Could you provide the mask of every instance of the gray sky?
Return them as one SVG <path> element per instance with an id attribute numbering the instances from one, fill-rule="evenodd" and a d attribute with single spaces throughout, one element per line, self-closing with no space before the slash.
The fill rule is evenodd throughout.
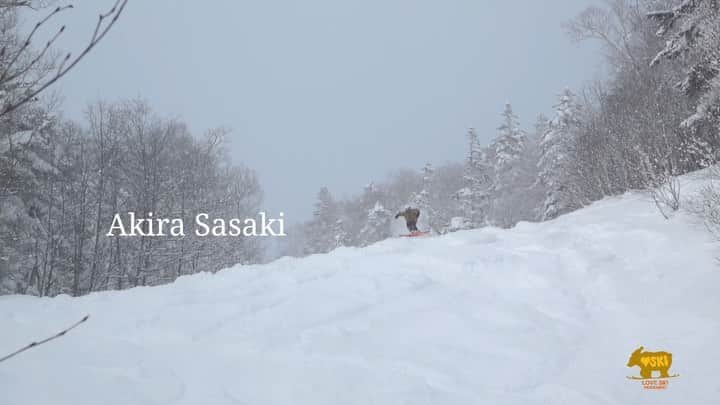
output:
<path id="1" fill-rule="evenodd" d="M 364 185 L 399 167 L 421 168 L 427 161 L 437 164 L 464 159 L 466 128 L 476 127 L 482 139 L 492 139 L 505 101 L 511 101 L 524 127 L 530 130 L 539 112 L 550 113 L 556 94 L 565 86 L 575 88 L 598 74 L 599 55 L 588 45 L 576 46 L 564 37 L 560 24 L 594 1 L 588 0 L 509 1 L 453 0 L 369 0 L 357 1 L 319 0 L 241 0 L 184 1 L 174 0 L 131 0 L 124 14 L 109 36 L 58 85 L 65 97 L 64 110 L 69 117 L 80 118 L 86 102 L 99 98 L 112 99 L 142 96 L 162 115 L 182 118 L 197 135 L 214 126 L 229 126 L 233 159 L 257 170 L 265 191 L 265 208 L 272 212 L 283 211 L 291 222 L 309 218 L 317 190 L 325 184 L 338 196 L 359 192 Z M 92 31 L 97 13 L 113 1 L 76 0 L 75 8 L 63 16 L 69 31 L 60 46 L 77 51 Z"/>

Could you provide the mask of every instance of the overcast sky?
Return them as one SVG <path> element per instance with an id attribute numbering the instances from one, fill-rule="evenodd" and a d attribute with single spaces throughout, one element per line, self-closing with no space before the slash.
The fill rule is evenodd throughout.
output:
<path id="1" fill-rule="evenodd" d="M 550 113 L 557 93 L 566 86 L 576 89 L 599 72 L 599 55 L 588 45 L 575 46 L 564 35 L 560 24 L 594 1 L 586 0 L 483 0 L 374 0 L 352 1 L 326 0 L 214 0 L 210 1 L 130 0 L 126 11 L 108 37 L 58 85 L 65 97 L 64 111 L 70 118 L 80 118 L 87 102 L 98 98 L 113 99 L 142 96 L 163 116 L 182 118 L 196 134 L 217 126 L 231 127 L 230 145 L 233 159 L 257 170 L 265 191 L 265 208 L 273 213 L 283 210 L 290 221 L 308 219 L 317 190 L 326 184 L 338 197 L 359 192 L 364 185 L 394 169 L 405 167 L 420 169 L 428 161 L 436 164 L 465 158 L 465 129 L 475 126 L 484 141 L 495 136 L 504 102 L 511 101 L 524 127 L 530 130 L 539 112 Z M 113 1 L 77 0 L 74 9 L 63 15 L 69 31 L 60 46 L 77 51 L 91 33 L 98 12 Z"/>

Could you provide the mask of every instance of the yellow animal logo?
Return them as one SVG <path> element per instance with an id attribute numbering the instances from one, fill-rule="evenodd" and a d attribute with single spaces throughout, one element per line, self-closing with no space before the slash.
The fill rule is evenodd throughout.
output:
<path id="1" fill-rule="evenodd" d="M 669 375 L 669 369 L 672 364 L 672 354 L 664 351 L 652 352 L 643 352 L 643 347 L 641 346 L 631 354 L 626 367 L 632 367 L 636 366 L 640 367 L 640 377 L 627 377 L 633 379 L 653 379 L 653 372 L 659 372 L 659 378 L 665 378 L 676 377 L 677 375 Z"/>

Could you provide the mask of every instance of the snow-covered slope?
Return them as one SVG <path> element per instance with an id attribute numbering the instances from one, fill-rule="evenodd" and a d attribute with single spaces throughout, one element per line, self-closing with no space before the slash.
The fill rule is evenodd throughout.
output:
<path id="1" fill-rule="evenodd" d="M 488 229 L 456 233 L 442 237 L 389 240 L 364 249 L 343 249 L 302 259 L 283 259 L 265 266 L 237 267 L 217 273 L 184 277 L 172 285 L 95 294 L 80 298 L 0 297 L 0 353 L 11 351 L 35 339 L 51 335 L 89 313 L 90 320 L 64 337 L 0 363 L 0 403 L 21 405 L 144 404 L 465 404 L 716 404 L 720 399 L 720 271 L 716 259 L 720 250 L 701 224 L 685 213 L 664 221 L 646 195 L 631 194 L 603 201 L 546 224 L 522 224 L 511 230 Z M 663 391 L 643 390 L 640 382 L 626 379 L 640 370 L 626 367 L 629 353 L 642 344 L 648 350 L 667 350 L 674 354 L 671 372 L 681 374 Z"/>

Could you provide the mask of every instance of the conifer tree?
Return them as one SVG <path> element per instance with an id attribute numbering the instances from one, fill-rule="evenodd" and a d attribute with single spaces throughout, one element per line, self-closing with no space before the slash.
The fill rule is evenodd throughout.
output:
<path id="1" fill-rule="evenodd" d="M 412 206 L 420 209 L 421 213 L 419 224 L 420 229 L 428 229 L 434 232 L 438 232 L 442 225 L 438 222 L 440 218 L 434 203 L 438 199 L 433 196 L 435 171 L 432 164 L 428 163 L 421 169 L 422 177 L 422 189 L 413 196 Z"/>
<path id="2" fill-rule="evenodd" d="M 482 226 L 486 223 L 489 198 L 489 191 L 492 187 L 492 169 L 488 161 L 487 155 L 484 149 L 480 145 L 477 133 L 473 127 L 468 132 L 468 155 L 466 159 L 464 177 L 465 187 L 458 191 L 457 195 L 461 205 L 464 216 L 465 223 L 463 227 L 473 228 Z"/>
<path id="3" fill-rule="evenodd" d="M 360 233 L 360 246 L 366 246 L 373 243 L 387 238 L 391 235 L 390 231 L 391 223 L 393 219 L 392 213 L 383 207 L 383 206 L 378 200 L 372 209 L 369 210 L 366 223 Z"/>
<path id="4" fill-rule="evenodd" d="M 502 124 L 498 127 L 499 135 L 494 141 L 492 146 L 495 154 L 496 172 L 500 172 L 504 170 L 521 156 L 527 141 L 527 137 L 519 125 L 518 118 L 514 113 L 510 104 L 506 103 L 505 108 L 502 114 L 503 119 Z"/>
<path id="5" fill-rule="evenodd" d="M 339 246 L 344 245 L 347 236 L 344 231 L 343 222 L 340 216 L 339 204 L 335 200 L 327 187 L 322 187 L 318 193 L 313 214 L 313 218 L 310 222 L 307 227 L 308 238 L 307 239 L 306 253 L 310 254 L 315 253 L 326 253 Z"/>
<path id="6" fill-rule="evenodd" d="M 696 100 L 696 112 L 683 122 L 683 126 L 694 126 L 701 121 L 711 120 L 716 123 L 720 118 L 720 3 L 716 0 L 684 0 L 670 9 L 654 11 L 647 15 L 659 23 L 657 34 L 667 38 L 666 45 L 651 61 L 651 65 L 656 65 L 665 59 L 682 59 L 686 66 L 686 74 L 680 86 L 692 99 Z"/>
<path id="7" fill-rule="evenodd" d="M 547 220 L 581 207 L 579 192 L 576 189 L 572 171 L 574 139 L 579 123 L 579 106 L 575 100 L 575 96 L 569 89 L 565 89 L 559 97 L 559 102 L 555 107 L 555 117 L 549 122 L 548 127 L 540 142 L 539 178 L 546 188 L 546 195 L 542 210 L 542 219 Z"/>

